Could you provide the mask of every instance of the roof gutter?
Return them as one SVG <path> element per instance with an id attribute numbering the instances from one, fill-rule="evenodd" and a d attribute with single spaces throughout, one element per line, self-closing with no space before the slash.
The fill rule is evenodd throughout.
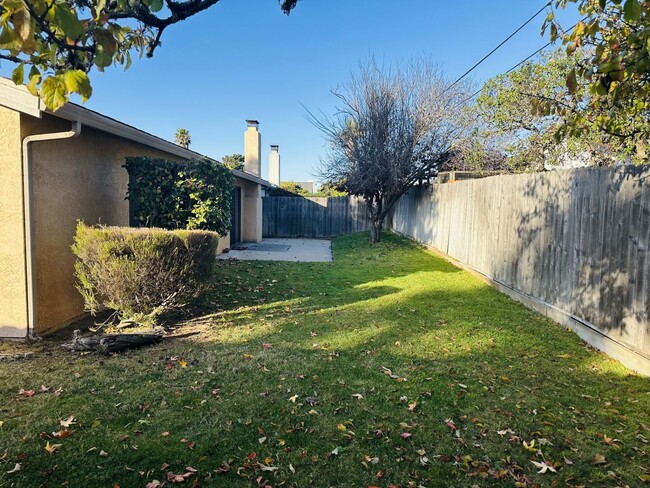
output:
<path id="1" fill-rule="evenodd" d="M 30 144 L 37 142 L 52 141 L 77 137 L 81 131 L 81 123 L 74 120 L 70 131 L 40 134 L 26 136 L 22 142 L 23 195 L 24 229 L 25 257 L 25 283 L 27 294 L 27 337 L 32 338 L 36 337 L 35 331 L 37 323 L 36 280 L 34 225 L 32 218 L 33 209 L 32 200 L 33 191 L 32 184 L 32 166 Z"/>

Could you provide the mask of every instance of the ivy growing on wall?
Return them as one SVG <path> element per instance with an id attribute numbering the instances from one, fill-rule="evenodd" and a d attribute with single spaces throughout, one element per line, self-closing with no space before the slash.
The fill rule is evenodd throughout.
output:
<path id="1" fill-rule="evenodd" d="M 124 166 L 129 174 L 129 183 L 127 196 L 135 222 L 141 226 L 169 229 L 195 229 L 210 230 L 224 236 L 230 229 L 231 205 L 234 179 L 231 170 L 218 163 L 207 160 L 174 161 L 145 157 L 128 157 Z"/>

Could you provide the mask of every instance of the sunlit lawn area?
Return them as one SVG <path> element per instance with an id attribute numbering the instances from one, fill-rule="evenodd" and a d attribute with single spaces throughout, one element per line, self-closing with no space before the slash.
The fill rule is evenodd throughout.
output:
<path id="1" fill-rule="evenodd" d="M 458 486 L 641 486 L 650 474 L 650 382 L 584 345 L 574 334 L 518 304 L 432 254 L 398 237 L 386 235 L 382 243 L 371 248 L 364 233 L 333 240 L 334 263 L 218 262 L 215 291 L 206 304 L 206 315 L 187 322 L 173 332 L 187 337 L 166 340 L 160 345 L 109 357 L 68 353 L 51 340 L 28 348 L 36 353 L 32 359 L 0 363 L 0 486 L 142 487 L 177 482 L 189 486 L 445 487 Z M 0 353 L 26 348 L 4 343 Z M 70 419 L 67 431 L 60 421 Z"/>

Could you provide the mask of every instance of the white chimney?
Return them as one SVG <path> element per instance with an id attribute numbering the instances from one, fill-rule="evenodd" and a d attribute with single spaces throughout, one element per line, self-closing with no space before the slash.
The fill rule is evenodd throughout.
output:
<path id="1" fill-rule="evenodd" d="M 256 176 L 261 177 L 261 135 L 258 129 L 260 123 L 256 120 L 247 120 L 247 129 L 244 135 L 244 156 L 245 160 L 244 167 L 245 171 Z"/>
<path id="2" fill-rule="evenodd" d="M 271 151 L 269 157 L 269 182 L 275 185 L 280 185 L 280 164 L 279 145 L 271 145 Z"/>

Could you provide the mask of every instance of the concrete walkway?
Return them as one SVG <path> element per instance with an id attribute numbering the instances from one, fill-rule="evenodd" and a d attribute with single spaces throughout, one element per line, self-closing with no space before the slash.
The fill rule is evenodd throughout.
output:
<path id="1" fill-rule="evenodd" d="M 220 254 L 218 259 L 261 260 L 292 261 L 301 262 L 332 262 L 331 241 L 322 239 L 298 239 L 294 238 L 288 239 L 274 238 L 272 239 L 265 239 L 259 243 L 243 243 L 235 245 L 235 249 L 231 249 L 228 253 Z"/>

